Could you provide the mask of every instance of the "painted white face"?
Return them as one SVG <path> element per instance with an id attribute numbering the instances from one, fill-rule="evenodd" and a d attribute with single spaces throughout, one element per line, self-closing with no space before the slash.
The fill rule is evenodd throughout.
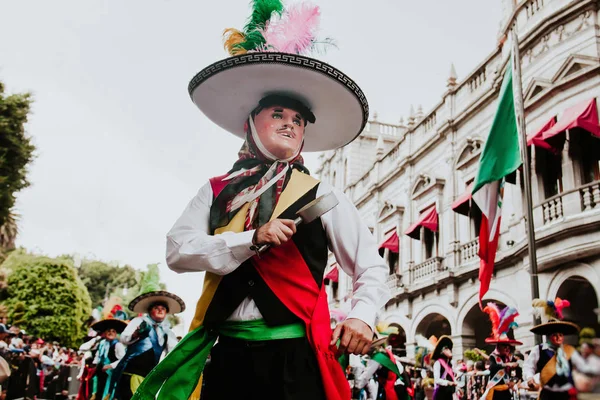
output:
<path id="1" fill-rule="evenodd" d="M 280 106 L 273 106 L 261 110 L 254 118 L 254 123 L 258 137 L 265 149 L 277 158 L 284 160 L 293 156 L 298 152 L 303 140 L 305 128 L 305 120 L 297 111 Z"/>

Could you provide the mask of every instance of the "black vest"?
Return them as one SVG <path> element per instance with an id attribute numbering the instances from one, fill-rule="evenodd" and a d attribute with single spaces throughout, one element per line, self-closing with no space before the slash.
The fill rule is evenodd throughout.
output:
<path id="1" fill-rule="evenodd" d="M 273 326 L 295 323 L 300 321 L 275 295 L 260 276 L 249 259 L 243 263 L 233 272 L 223 277 L 207 310 L 204 321 L 206 327 L 214 326 L 226 320 L 247 296 L 253 299 L 267 324 Z M 293 237 L 293 241 L 311 271 L 316 283 L 321 287 L 328 257 L 327 237 L 320 218 L 308 224 L 301 224 Z M 295 219 L 297 211 L 305 205 L 316 198 L 318 184 L 300 198 L 279 216 L 280 219 Z M 281 259 L 281 268 L 287 268 L 286 259 Z"/>
<path id="2" fill-rule="evenodd" d="M 558 386 L 562 386 L 568 383 L 573 384 L 572 373 L 572 367 L 570 359 L 569 362 L 569 369 L 570 371 L 568 376 L 560 376 L 556 374 L 545 384 L 550 387 L 557 385 Z M 554 350 L 550 349 L 542 350 L 543 344 L 538 345 L 539 349 L 540 356 L 537 365 L 537 372 L 541 372 L 546 364 L 550 361 L 555 354 Z"/>

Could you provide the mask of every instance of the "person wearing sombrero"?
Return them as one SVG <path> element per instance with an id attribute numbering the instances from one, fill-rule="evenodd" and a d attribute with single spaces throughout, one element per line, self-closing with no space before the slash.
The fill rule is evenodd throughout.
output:
<path id="1" fill-rule="evenodd" d="M 434 385 L 433 400 L 452 400 L 457 385 L 455 381 L 455 376 L 451 365 L 452 356 L 453 342 L 449 336 L 443 335 L 437 341 L 431 355 L 431 360 L 433 363 Z"/>
<path id="2" fill-rule="evenodd" d="M 174 294 L 164 290 L 160 287 L 158 265 L 152 263 L 144 275 L 140 287 L 140 294 L 129 303 L 129 310 L 142 316 L 133 318 L 121 335 L 121 342 L 127 346 L 127 352 L 114 371 L 113 390 L 119 400 L 130 400 L 139 385 L 147 375 L 176 345 L 178 341 L 167 319 L 167 314 L 177 314 L 185 310 L 185 304 L 181 298 Z"/>
<path id="3" fill-rule="evenodd" d="M 491 378 L 487 384 L 482 399 L 489 400 L 512 400 L 511 391 L 515 383 L 511 380 L 512 372 L 515 371 L 517 375 L 521 376 L 521 373 L 518 361 L 513 354 L 514 347 L 518 345 L 522 345 L 522 342 L 509 338 L 508 334 L 510 330 L 518 326 L 514 319 L 519 315 L 517 309 L 512 307 L 505 307 L 501 309 L 494 302 L 488 302 L 482 311 L 488 313 L 492 326 L 491 337 L 485 339 L 486 343 L 495 345 L 494 351 L 490 354 L 488 359 L 490 364 L 489 370 Z"/>
<path id="4" fill-rule="evenodd" d="M 91 326 L 98 334 L 99 339 L 93 363 L 95 367 L 95 371 L 93 377 L 92 400 L 103 400 L 107 397 L 111 399 L 110 385 L 114 369 L 125 354 L 125 346 L 118 340 L 118 336 L 127 327 L 126 314 L 119 304 L 114 304 L 115 299 L 111 298 L 103 308 L 110 311 L 104 314 L 104 319 L 94 323 Z"/>
<path id="5" fill-rule="evenodd" d="M 167 264 L 176 272 L 206 272 L 202 291 L 190 332 L 139 388 L 135 398 L 151 398 L 160 390 L 178 398 L 197 397 L 206 356 L 211 352 L 210 370 L 206 370 L 206 399 L 263 398 L 265 392 L 278 399 L 349 399 L 350 391 L 336 356 L 341 353 L 365 354 L 372 340 L 375 315 L 390 297 L 385 282 L 387 274 L 385 263 L 377 252 L 377 244 L 352 202 L 340 191 L 310 176 L 303 162 L 302 151 L 327 151 L 346 145 L 361 133 L 368 120 L 368 106 L 364 94 L 355 82 L 338 69 L 305 55 L 328 40 L 320 41 L 315 36 L 319 14 L 318 7 L 302 3 L 286 7 L 278 0 L 253 0 L 253 14 L 243 31 L 227 29 L 224 43 L 232 56 L 208 66 L 192 79 L 188 89 L 192 100 L 208 118 L 222 128 L 244 140 L 238 159 L 227 173 L 210 179 L 190 202 L 167 236 Z M 331 331 L 324 277 L 330 248 L 341 268 L 353 278 L 353 304 L 347 318 Z M 298 210 L 320 196 L 334 192 L 339 202 L 333 209 L 310 223 L 296 226 L 293 221 Z M 230 376 L 233 369 L 242 371 L 232 385 Z M 271 247 L 263 252 L 257 251 L 266 245 Z"/>
<path id="6" fill-rule="evenodd" d="M 538 311 L 542 319 L 542 323 L 532 328 L 531 332 L 545 337 L 546 341 L 533 347 L 523 367 L 523 378 L 531 388 L 540 387 L 539 399 L 544 400 L 549 399 L 564 400 L 577 398 L 577 391 L 574 385 L 572 374 L 573 367 L 583 373 L 594 375 L 600 374 L 592 365 L 588 365 L 574 347 L 564 343 L 564 336 L 577 334 L 581 328 L 574 323 L 563 320 L 563 309 L 570 306 L 570 301 L 557 298 L 553 302 L 540 299 L 535 299 L 532 304 L 534 309 Z M 539 382 L 535 382 L 534 378 L 539 372 Z"/>

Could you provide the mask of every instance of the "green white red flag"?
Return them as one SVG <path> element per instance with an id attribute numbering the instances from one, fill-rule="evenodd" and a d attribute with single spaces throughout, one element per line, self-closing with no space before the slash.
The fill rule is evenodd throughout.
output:
<path id="1" fill-rule="evenodd" d="M 480 283 L 479 298 L 480 308 L 482 304 L 482 299 L 489 289 L 493 271 L 500 230 L 502 203 L 505 177 L 518 169 L 521 164 L 518 130 L 515 109 L 515 101 L 513 93 L 512 62 L 509 60 L 501 87 L 498 107 L 487 139 L 479 161 L 479 167 L 472 193 L 472 199 L 480 209 L 482 213 L 482 220 L 479 239 L 479 250 L 480 264 L 479 277 Z"/>

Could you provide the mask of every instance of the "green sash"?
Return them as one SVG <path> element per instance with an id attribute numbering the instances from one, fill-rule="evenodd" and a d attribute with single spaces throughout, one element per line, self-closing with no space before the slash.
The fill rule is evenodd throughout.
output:
<path id="1" fill-rule="evenodd" d="M 388 355 L 381 352 L 377 352 L 370 358 L 373 360 L 377 362 L 395 374 L 399 378 L 401 374 L 400 373 L 398 368 L 395 362 L 392 361 Z"/>
<path id="2" fill-rule="evenodd" d="M 267 326 L 263 319 L 254 321 L 228 321 L 222 324 L 218 331 L 208 330 L 202 326 L 188 333 L 178 344 L 146 377 L 133 396 L 132 400 L 141 400 L 156 399 L 161 400 L 188 399 L 193 392 L 203 371 L 208 356 L 219 335 L 227 336 L 243 340 L 255 341 L 297 338 L 306 336 L 306 329 L 303 323 L 272 327 Z"/>

